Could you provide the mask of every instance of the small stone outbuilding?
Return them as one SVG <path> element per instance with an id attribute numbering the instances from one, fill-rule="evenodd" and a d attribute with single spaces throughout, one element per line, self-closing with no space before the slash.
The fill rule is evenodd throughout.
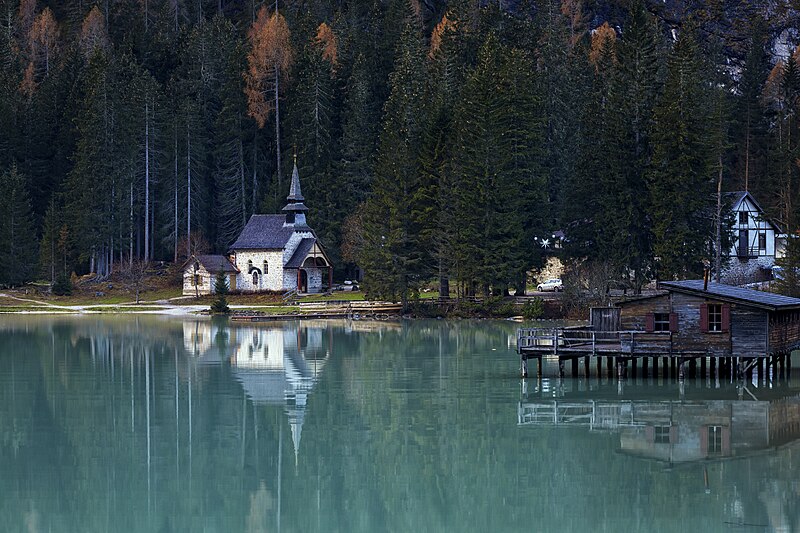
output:
<path id="1" fill-rule="evenodd" d="M 219 272 L 224 272 L 230 290 L 236 290 L 239 271 L 235 265 L 224 255 L 192 255 L 183 266 L 183 295 L 190 296 L 201 296 L 215 293 L 216 278 Z"/>

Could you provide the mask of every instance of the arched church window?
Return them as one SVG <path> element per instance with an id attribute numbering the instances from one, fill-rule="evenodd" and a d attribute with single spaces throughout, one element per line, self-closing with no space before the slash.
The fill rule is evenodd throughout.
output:
<path id="1" fill-rule="evenodd" d="M 255 269 L 252 273 L 252 282 L 254 286 L 257 286 L 258 284 L 258 271 L 256 270 Z"/>
<path id="2" fill-rule="evenodd" d="M 248 272 L 251 272 L 253 268 L 253 264 L 252 260 L 248 260 L 247 264 L 248 268 Z"/>
<path id="3" fill-rule="evenodd" d="M 265 260 L 263 263 L 263 273 L 264 275 L 268 274 L 268 262 Z"/>

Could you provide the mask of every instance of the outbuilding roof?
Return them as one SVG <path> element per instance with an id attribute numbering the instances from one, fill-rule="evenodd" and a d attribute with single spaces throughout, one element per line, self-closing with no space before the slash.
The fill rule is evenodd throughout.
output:
<path id="1" fill-rule="evenodd" d="M 709 296 L 719 300 L 733 302 L 770 310 L 785 310 L 800 309 L 800 299 L 772 293 L 717 283 L 709 282 L 706 290 L 704 290 L 704 280 L 686 280 L 680 281 L 661 282 L 660 287 L 671 291 L 700 296 Z"/>
<path id="2" fill-rule="evenodd" d="M 208 272 L 213 273 L 223 272 L 228 273 L 236 273 L 240 271 L 233 265 L 227 257 L 223 255 L 197 255 L 191 257 L 184 263 L 184 267 L 194 260 L 204 267 Z"/>
<path id="3" fill-rule="evenodd" d="M 230 248 L 233 250 L 254 249 L 283 249 L 291 236 L 297 227 L 289 225 L 285 225 L 286 219 L 286 215 L 252 215 L 250 219 L 235 242 Z"/>

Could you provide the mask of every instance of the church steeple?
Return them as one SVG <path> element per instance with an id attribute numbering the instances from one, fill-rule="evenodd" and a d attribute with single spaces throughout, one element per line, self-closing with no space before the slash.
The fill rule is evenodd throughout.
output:
<path id="1" fill-rule="evenodd" d="M 306 226 L 305 212 L 309 210 L 303 203 L 305 197 L 302 196 L 296 159 L 296 154 L 294 160 L 294 164 L 289 194 L 287 197 L 287 204 L 283 209 L 286 213 L 286 220 L 285 225 L 302 226 Z"/>

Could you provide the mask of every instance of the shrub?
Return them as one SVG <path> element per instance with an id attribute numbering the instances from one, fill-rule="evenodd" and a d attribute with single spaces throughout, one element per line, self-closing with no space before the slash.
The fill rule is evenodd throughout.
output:
<path id="1" fill-rule="evenodd" d="M 63 274 L 57 277 L 51 288 L 51 292 L 56 295 L 63 296 L 67 296 L 72 294 L 72 290 L 73 286 L 70 277 Z"/>
<path id="2" fill-rule="evenodd" d="M 525 320 L 532 320 L 544 318 L 543 317 L 545 313 L 544 305 L 544 301 L 540 298 L 536 298 L 530 301 L 529 301 L 523 305 L 521 314 Z"/>

